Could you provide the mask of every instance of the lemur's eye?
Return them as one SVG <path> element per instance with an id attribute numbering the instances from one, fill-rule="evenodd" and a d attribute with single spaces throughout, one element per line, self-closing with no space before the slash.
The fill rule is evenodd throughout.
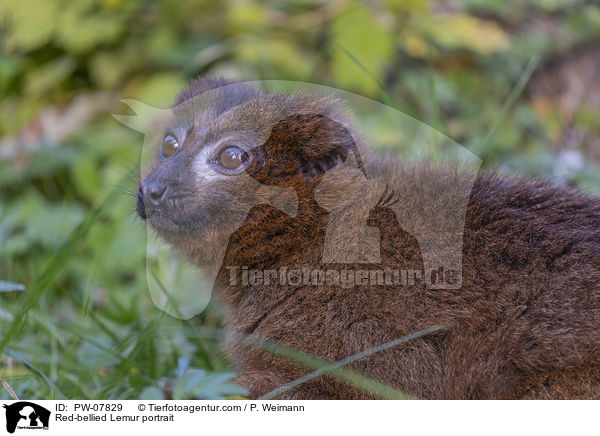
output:
<path id="1" fill-rule="evenodd" d="M 174 154 L 179 148 L 179 142 L 173 134 L 169 133 L 164 138 L 161 147 L 160 153 L 163 158 L 168 158 Z"/>
<path id="2" fill-rule="evenodd" d="M 220 151 L 217 157 L 216 161 L 223 169 L 231 171 L 235 170 L 239 168 L 246 163 L 249 157 L 247 153 L 239 147 L 235 146 L 227 146 Z"/>

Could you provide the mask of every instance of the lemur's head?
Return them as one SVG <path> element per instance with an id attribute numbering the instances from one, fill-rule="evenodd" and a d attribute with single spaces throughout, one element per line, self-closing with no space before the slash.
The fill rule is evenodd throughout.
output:
<path id="1" fill-rule="evenodd" d="M 173 109 L 174 121 L 165 130 L 154 164 L 138 190 L 137 213 L 162 237 L 193 257 L 199 263 L 212 262 L 217 251 L 214 246 L 225 247 L 230 234 L 240 226 L 252 206 L 265 202 L 284 209 L 290 205 L 295 209 L 297 202 L 296 192 L 302 187 L 312 189 L 319 183 L 321 175 L 338 164 L 338 158 L 345 160 L 349 153 L 353 153 L 360 168 L 364 172 L 355 142 L 346 125 L 348 118 L 337 99 L 306 94 L 268 94 L 247 83 L 235 83 L 219 80 L 199 78 L 179 96 Z"/>

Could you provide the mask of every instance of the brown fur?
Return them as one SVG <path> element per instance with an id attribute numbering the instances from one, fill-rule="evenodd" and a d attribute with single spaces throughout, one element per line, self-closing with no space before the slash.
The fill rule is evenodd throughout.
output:
<path id="1" fill-rule="evenodd" d="M 261 95 L 241 106 L 221 123 L 275 126 L 265 143 L 252 149 L 256 158 L 246 171 L 262 184 L 292 187 L 298 199 L 298 213 L 293 216 L 265 203 L 253 206 L 239 227 L 233 229 L 215 212 L 202 227 L 181 219 L 181 232 L 165 231 L 161 234 L 201 267 L 207 268 L 206 254 L 216 250 L 216 234 L 222 232 L 229 240 L 215 285 L 216 296 L 228 306 L 227 322 L 232 334 L 225 346 L 241 375 L 237 382 L 246 387 L 254 399 L 310 372 L 307 368 L 263 350 L 239 343 L 235 335 L 250 334 L 334 361 L 434 325 L 449 325 L 449 330 L 420 338 L 352 362 L 350 368 L 420 398 L 439 399 L 600 398 L 600 199 L 545 182 L 483 174 L 476 179 L 467 208 L 463 240 L 462 288 L 454 290 L 431 290 L 420 281 L 412 286 L 357 286 L 349 289 L 324 285 L 230 285 L 227 266 L 244 265 L 251 269 L 353 267 L 346 265 L 321 263 L 328 213 L 327 199 L 316 201 L 314 187 L 331 186 L 342 197 L 361 196 L 365 186 L 358 171 L 332 167 L 337 159 L 334 143 L 350 150 L 347 133 L 334 123 L 323 126 L 323 117 L 293 117 L 296 112 L 338 114 L 337 103 L 329 101 L 331 108 L 305 96 L 276 99 Z M 418 242 L 400 225 L 388 204 L 395 200 L 389 191 L 370 212 L 368 225 L 381 230 L 381 264 L 353 265 L 358 269 L 401 266 L 423 268 Z M 402 189 L 404 223 L 432 218 L 416 207 L 425 175 L 453 183 L 461 177 L 451 168 L 404 164 L 385 157 L 370 156 L 365 162 L 366 173 L 389 174 Z M 345 399 L 374 397 L 329 376 L 320 376 L 283 393 L 279 398 L 300 399 Z M 237 204 L 228 196 L 243 189 L 232 180 L 211 188 L 195 185 L 204 205 L 226 203 L 236 210 Z M 269 116 L 287 104 L 292 112 L 272 120 Z M 188 172 L 184 148 L 177 174 Z M 168 182 L 169 171 L 162 169 L 148 177 L 161 177 Z M 148 222 L 161 233 L 161 220 Z M 216 121 L 212 129 L 227 129 Z"/>

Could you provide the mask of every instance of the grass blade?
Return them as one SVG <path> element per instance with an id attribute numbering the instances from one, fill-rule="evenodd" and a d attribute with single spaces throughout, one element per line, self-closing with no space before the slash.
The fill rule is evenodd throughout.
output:
<path id="1" fill-rule="evenodd" d="M 5 351 L 7 355 L 8 355 L 19 361 L 28 368 L 44 380 L 44 381 L 53 392 L 57 398 L 62 400 L 66 398 L 55 384 L 39 369 L 23 356 L 15 351 L 10 349 L 6 349 Z"/>
<path id="2" fill-rule="evenodd" d="M 519 79 L 509 94 L 500 111 L 498 118 L 492 127 L 488 132 L 484 138 L 478 145 L 477 149 L 481 150 L 493 136 L 504 119 L 508 111 L 513 105 L 519 97 L 523 91 L 541 60 L 541 56 L 538 54 L 534 54 L 531 58 Z"/>
<path id="3" fill-rule="evenodd" d="M 117 189 L 111 189 L 101 203 L 87 215 L 79 225 L 75 228 L 66 241 L 59 249 L 39 278 L 31 287 L 30 291 L 26 293 L 18 313 L 14 314 L 14 319 L 0 343 L 0 354 L 4 353 L 3 352 L 13 339 L 17 336 L 25 321 L 27 314 L 35 304 L 39 301 L 43 294 L 49 290 L 56 281 L 58 277 L 74 254 L 77 246 L 84 238 L 104 208 L 106 204 L 113 201 L 117 193 Z"/>
<path id="4" fill-rule="evenodd" d="M 409 341 L 429 334 L 448 329 L 444 326 L 434 326 L 411 334 L 403 337 L 383 344 L 353 355 L 318 369 L 306 375 L 284 385 L 268 393 L 259 399 L 267 400 L 271 399 L 297 386 L 310 380 L 343 367 L 351 363 L 373 354 L 396 346 Z M 411 399 L 411 396 L 406 395 L 407 399 Z"/>
<path id="5" fill-rule="evenodd" d="M 19 400 L 18 396 L 16 394 L 9 384 L 2 378 L 0 378 L 0 383 L 9 393 L 12 398 L 17 401 Z"/>
<path id="6" fill-rule="evenodd" d="M 382 82 L 377 78 L 375 74 L 371 71 L 358 59 L 347 49 L 343 46 L 337 42 L 337 45 L 355 64 L 373 80 L 376 82 L 380 90 L 383 99 L 386 104 L 391 107 L 394 107 L 393 103 Z"/>
<path id="7" fill-rule="evenodd" d="M 264 350 L 294 362 L 305 367 L 317 370 L 329 367 L 333 364 L 329 361 L 311 354 L 289 347 L 277 342 L 244 334 L 229 332 L 223 329 L 208 327 L 201 327 L 197 330 L 200 335 L 207 337 L 212 337 L 217 339 L 221 339 L 228 333 L 229 337 L 241 344 Z M 411 399 L 414 398 L 405 393 L 374 379 L 352 370 L 342 367 L 328 370 L 328 375 L 373 395 L 385 399 Z"/>

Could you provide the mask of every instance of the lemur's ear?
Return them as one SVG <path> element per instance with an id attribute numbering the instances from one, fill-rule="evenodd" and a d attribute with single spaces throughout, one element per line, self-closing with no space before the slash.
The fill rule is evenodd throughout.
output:
<path id="1" fill-rule="evenodd" d="M 175 106 L 176 106 L 190 99 L 207 91 L 232 84 L 237 82 L 227 80 L 223 78 L 214 78 L 207 76 L 198 76 L 191 81 L 177 96 L 175 102 Z"/>
<path id="2" fill-rule="evenodd" d="M 198 76 L 188 84 L 188 86 L 180 92 L 175 101 L 174 108 L 181 106 L 186 106 L 187 103 L 194 103 L 194 98 L 208 91 L 214 91 L 214 101 L 210 102 L 212 108 L 218 115 L 261 94 L 260 90 L 250 83 L 206 76 Z"/>

